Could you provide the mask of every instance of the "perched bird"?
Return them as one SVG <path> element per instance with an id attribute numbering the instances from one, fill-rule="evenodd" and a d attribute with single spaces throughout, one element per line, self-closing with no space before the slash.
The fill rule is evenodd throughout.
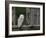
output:
<path id="1" fill-rule="evenodd" d="M 25 15 L 21 14 L 18 19 L 18 24 L 17 24 L 19 28 L 20 28 L 24 20 L 24 16 Z"/>

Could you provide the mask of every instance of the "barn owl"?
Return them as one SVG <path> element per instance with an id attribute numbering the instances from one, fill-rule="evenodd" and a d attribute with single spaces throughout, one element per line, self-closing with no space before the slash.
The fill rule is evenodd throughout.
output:
<path id="1" fill-rule="evenodd" d="M 21 26 L 24 20 L 24 16 L 25 15 L 21 14 L 18 19 L 18 27 L 22 27 Z"/>

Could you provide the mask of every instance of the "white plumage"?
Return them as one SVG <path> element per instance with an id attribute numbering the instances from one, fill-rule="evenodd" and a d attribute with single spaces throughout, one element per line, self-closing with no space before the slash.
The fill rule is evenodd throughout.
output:
<path id="1" fill-rule="evenodd" d="M 24 19 L 24 15 L 22 14 L 21 14 L 18 19 L 18 27 L 21 27 L 22 24 Z"/>

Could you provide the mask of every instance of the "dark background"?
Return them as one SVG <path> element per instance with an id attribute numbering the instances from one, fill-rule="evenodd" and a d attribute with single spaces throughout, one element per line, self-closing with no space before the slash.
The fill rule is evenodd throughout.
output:
<path id="1" fill-rule="evenodd" d="M 13 31 L 16 30 L 40 30 L 40 14 L 40 8 L 29 8 L 29 10 L 27 8 L 27 11 L 25 7 L 12 7 L 12 10 L 14 10 L 13 16 L 15 13 L 15 21 L 14 19 L 15 23 L 15 27 L 14 24 L 12 22 L 12 24 L 14 27 L 13 26 Z M 17 22 L 20 15 L 21 14 L 25 15 L 24 16 L 24 20 L 22 24 L 21 28 L 17 27 Z M 26 12 L 26 11 L 30 13 L 28 14 L 27 15 L 26 17 Z M 28 21 L 26 21 L 26 18 L 28 16 Z M 37 16 L 38 18 L 38 24 L 37 23 Z M 32 16 L 32 20 L 31 21 L 31 16 Z M 30 10 L 30 12 L 28 11 Z M 38 12 L 38 16 L 37 14 Z M 37 25 L 38 25 L 39 25 L 38 27 Z M 28 24 L 28 22 L 29 22 L 29 23 Z M 31 27 L 31 25 L 32 25 L 32 26 Z M 34 25 L 35 25 L 35 26 L 34 27 Z M 31 14 L 32 14 L 32 15 L 31 15 Z"/>

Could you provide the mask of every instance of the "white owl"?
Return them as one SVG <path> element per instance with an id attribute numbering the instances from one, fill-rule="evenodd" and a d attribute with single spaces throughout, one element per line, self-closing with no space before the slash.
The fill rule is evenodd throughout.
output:
<path id="1" fill-rule="evenodd" d="M 21 26 L 24 20 L 24 16 L 25 15 L 21 14 L 18 19 L 18 27 L 22 27 Z"/>

